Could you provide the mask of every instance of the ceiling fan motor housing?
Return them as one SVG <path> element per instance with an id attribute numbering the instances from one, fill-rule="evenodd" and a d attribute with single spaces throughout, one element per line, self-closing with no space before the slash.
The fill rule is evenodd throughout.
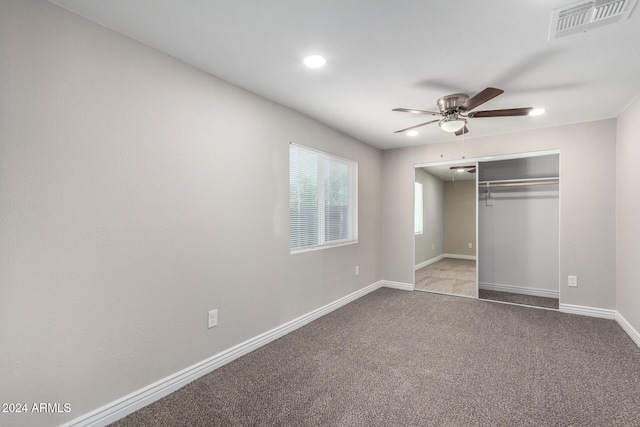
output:
<path id="1" fill-rule="evenodd" d="M 458 136 L 468 133 L 466 125 L 467 119 L 473 118 L 490 117 L 507 117 L 524 116 L 529 115 L 533 109 L 532 107 L 476 111 L 471 111 L 505 92 L 503 90 L 491 87 L 488 87 L 470 98 L 468 95 L 460 93 L 453 94 L 441 97 L 436 101 L 440 111 L 438 112 L 400 108 L 392 109 L 395 111 L 418 114 L 425 114 L 433 116 L 441 116 L 442 118 L 425 122 L 408 128 L 397 131 L 394 133 L 400 133 L 437 122 L 442 130 L 452 133 Z"/>
<path id="2" fill-rule="evenodd" d="M 444 113 L 448 111 L 455 111 L 470 98 L 465 94 L 457 93 L 459 94 L 453 94 L 442 97 L 437 100 L 437 104 L 439 108 L 441 113 Z"/>

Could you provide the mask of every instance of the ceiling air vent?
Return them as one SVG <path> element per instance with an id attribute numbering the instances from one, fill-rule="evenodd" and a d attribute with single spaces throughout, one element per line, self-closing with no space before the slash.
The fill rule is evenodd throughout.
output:
<path id="1" fill-rule="evenodd" d="M 624 19 L 628 18 L 637 0 L 594 0 L 592 1 L 584 1 L 553 10 L 549 36 L 549 40 L 581 32 L 585 32 L 591 29 L 601 26 L 615 23 Z"/>

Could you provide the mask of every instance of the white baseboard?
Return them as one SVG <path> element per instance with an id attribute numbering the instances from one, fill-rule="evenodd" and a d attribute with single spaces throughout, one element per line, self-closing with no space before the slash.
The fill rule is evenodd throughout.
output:
<path id="1" fill-rule="evenodd" d="M 423 262 L 416 265 L 415 266 L 414 270 L 418 270 L 432 264 L 441 260 L 445 258 L 444 253 L 440 255 Z"/>
<path id="2" fill-rule="evenodd" d="M 640 348 L 640 334 L 618 311 L 614 310 L 580 306 L 568 304 L 563 304 L 561 303 L 559 308 L 561 312 L 595 317 L 615 320 L 619 325 L 635 343 Z"/>
<path id="3" fill-rule="evenodd" d="M 382 287 L 413 291 L 414 285 L 405 283 L 382 280 L 375 283 L 264 333 L 248 340 L 156 382 L 62 425 L 62 427 L 95 427 L 108 425 L 156 401 L 208 373 L 313 321 L 365 295 Z M 560 304 L 560 312 L 615 319 L 640 348 L 640 335 L 616 310 L 609 310 L 565 304 Z"/>
<path id="4" fill-rule="evenodd" d="M 632 325 L 618 312 L 616 312 L 615 320 L 630 337 L 634 341 L 639 348 L 640 346 L 640 333 L 634 329 Z"/>
<path id="5" fill-rule="evenodd" d="M 559 305 L 559 311 L 561 312 L 588 316 L 609 319 L 614 319 L 617 317 L 617 313 L 615 310 L 581 306 L 561 303 Z"/>
<path id="6" fill-rule="evenodd" d="M 465 260 L 476 260 L 476 256 L 467 255 L 451 254 L 444 254 L 444 258 L 462 259 Z"/>
<path id="7" fill-rule="evenodd" d="M 415 289 L 415 285 L 413 284 L 383 280 L 379 282 L 381 287 L 384 287 L 396 289 L 408 291 L 414 291 Z"/>
<path id="8" fill-rule="evenodd" d="M 495 284 L 491 283 L 479 282 L 479 289 L 486 290 L 514 293 L 518 294 L 535 296 L 553 298 L 559 299 L 559 291 L 555 291 L 536 288 L 527 288 L 509 285 Z"/>
<path id="9" fill-rule="evenodd" d="M 284 324 L 235 346 L 156 382 L 73 420 L 62 425 L 62 427 L 89 427 L 106 426 L 152 403 L 210 372 L 305 325 L 310 322 L 339 308 L 363 296 L 384 286 L 407 290 L 414 285 L 383 281 L 379 281 L 375 283 Z"/>

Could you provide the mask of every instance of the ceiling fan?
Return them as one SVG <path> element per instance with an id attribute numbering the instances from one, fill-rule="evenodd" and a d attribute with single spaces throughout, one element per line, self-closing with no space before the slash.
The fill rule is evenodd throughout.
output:
<path id="1" fill-rule="evenodd" d="M 475 173 L 476 171 L 476 166 L 474 165 L 466 165 L 464 166 L 452 166 L 451 165 L 450 170 L 454 170 L 458 172 L 464 172 Z"/>
<path id="2" fill-rule="evenodd" d="M 400 133 L 415 129 L 419 127 L 434 123 L 438 123 L 442 130 L 452 133 L 458 136 L 468 133 L 468 129 L 466 125 L 468 119 L 473 118 L 524 116 L 533 111 L 533 107 L 494 110 L 472 111 L 479 106 L 496 97 L 502 94 L 504 91 L 500 89 L 488 87 L 471 98 L 468 95 L 459 93 L 445 96 L 436 101 L 440 111 L 436 112 L 412 109 L 398 108 L 393 109 L 392 111 L 406 112 L 416 114 L 423 114 L 442 117 L 437 119 L 416 125 L 405 129 L 399 130 L 393 133 Z"/>

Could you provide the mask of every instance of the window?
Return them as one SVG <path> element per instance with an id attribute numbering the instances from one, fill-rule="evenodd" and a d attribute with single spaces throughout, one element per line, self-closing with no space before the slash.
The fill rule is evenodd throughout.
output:
<path id="1" fill-rule="evenodd" d="M 420 182 L 415 182 L 415 193 L 414 218 L 414 231 L 416 235 L 423 233 L 423 186 Z"/>
<path id="2" fill-rule="evenodd" d="M 290 245 L 291 253 L 357 242 L 357 163 L 291 143 L 290 148 Z"/>

